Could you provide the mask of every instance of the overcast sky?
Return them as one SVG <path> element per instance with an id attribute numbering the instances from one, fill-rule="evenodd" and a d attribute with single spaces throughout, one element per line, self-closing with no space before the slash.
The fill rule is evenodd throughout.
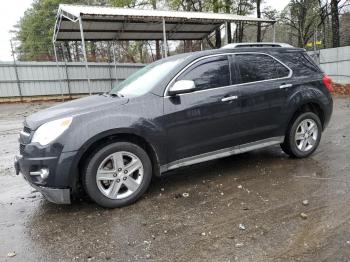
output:
<path id="1" fill-rule="evenodd" d="M 8 1 L 1 1 L 0 5 L 0 9 L 2 14 L 0 17 L 0 61 L 8 61 L 12 60 L 11 55 L 10 41 L 11 35 L 9 31 L 14 29 L 13 27 L 19 20 L 23 15 L 26 9 L 29 8 L 33 0 L 12 0 Z M 264 5 L 269 5 L 278 10 L 282 10 L 287 4 L 290 0 L 266 0 Z"/>

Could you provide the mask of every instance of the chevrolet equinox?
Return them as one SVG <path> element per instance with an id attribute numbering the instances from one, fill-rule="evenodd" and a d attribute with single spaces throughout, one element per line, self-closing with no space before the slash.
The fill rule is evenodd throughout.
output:
<path id="1" fill-rule="evenodd" d="M 322 133 L 329 122 L 333 108 L 331 79 L 320 70 L 303 49 L 288 47 L 252 47 L 232 48 L 228 48 L 178 55 L 155 62 L 136 72 L 108 93 L 91 96 L 60 104 L 27 117 L 20 135 L 20 154 L 15 157 L 16 174 L 22 174 L 29 184 L 39 191 L 50 201 L 56 203 L 70 203 L 72 197 L 82 188 L 92 200 L 101 206 L 111 208 L 124 206 L 133 203 L 142 196 L 149 186 L 152 176 L 160 176 L 170 170 L 261 148 L 280 144 L 284 152 L 292 157 L 303 158 L 312 154 L 319 145 Z"/>

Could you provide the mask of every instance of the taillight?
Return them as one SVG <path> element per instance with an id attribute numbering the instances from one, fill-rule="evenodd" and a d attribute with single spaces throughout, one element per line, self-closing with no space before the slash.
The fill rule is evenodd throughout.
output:
<path id="1" fill-rule="evenodd" d="M 329 92 L 333 93 L 334 91 L 334 89 L 332 85 L 332 80 L 328 75 L 324 75 L 323 80 L 323 82 L 326 87 L 329 91 Z"/>

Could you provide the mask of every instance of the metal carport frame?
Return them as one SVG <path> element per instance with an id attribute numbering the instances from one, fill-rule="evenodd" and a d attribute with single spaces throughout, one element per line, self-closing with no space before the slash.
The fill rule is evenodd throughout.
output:
<path id="1" fill-rule="evenodd" d="M 227 14 L 196 12 L 188 12 L 134 9 L 107 7 L 72 5 L 66 5 L 60 4 L 54 29 L 53 42 L 56 61 L 58 61 L 55 43 L 58 41 L 81 41 L 86 70 L 86 75 L 89 87 L 89 92 L 91 95 L 91 87 L 85 41 L 124 41 L 128 40 L 132 41 L 149 40 L 162 40 L 164 56 L 167 57 L 167 40 L 202 40 L 212 33 L 216 29 L 225 23 L 227 35 L 227 24 L 237 22 L 271 23 L 275 27 L 275 20 Z M 275 33 L 272 40 L 275 41 Z"/>

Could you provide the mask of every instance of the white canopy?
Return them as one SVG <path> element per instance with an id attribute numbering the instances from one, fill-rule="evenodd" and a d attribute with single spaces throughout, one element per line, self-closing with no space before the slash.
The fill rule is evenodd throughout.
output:
<path id="1" fill-rule="evenodd" d="M 124 8 L 72 5 L 68 5 L 60 4 L 54 29 L 53 42 L 56 62 L 58 62 L 57 54 L 55 45 L 56 41 L 81 41 L 86 70 L 86 76 L 88 81 L 89 91 L 91 86 L 85 45 L 85 41 L 110 41 L 133 40 L 163 40 L 163 49 L 164 57 L 167 57 L 167 40 L 202 40 L 223 24 L 228 28 L 227 24 L 231 22 L 240 22 L 238 21 L 269 23 L 273 24 L 277 21 L 265 19 L 227 14 L 196 12 L 163 11 L 157 10 L 128 9 Z M 115 65 L 116 75 L 117 77 L 117 69 Z M 226 37 L 229 32 L 226 31 Z"/>
<path id="2" fill-rule="evenodd" d="M 81 40 L 81 29 L 83 30 L 85 40 L 94 41 L 125 40 L 163 40 L 163 22 L 165 22 L 165 30 L 167 40 L 201 40 L 207 36 L 223 24 L 227 22 L 238 22 L 236 21 L 275 23 L 275 20 L 270 20 L 266 19 L 228 14 L 215 13 L 148 10 L 107 7 L 72 5 L 65 5 L 61 4 L 59 7 L 53 41 L 68 41 Z M 80 28 L 79 20 L 82 22 L 82 28 Z"/>

